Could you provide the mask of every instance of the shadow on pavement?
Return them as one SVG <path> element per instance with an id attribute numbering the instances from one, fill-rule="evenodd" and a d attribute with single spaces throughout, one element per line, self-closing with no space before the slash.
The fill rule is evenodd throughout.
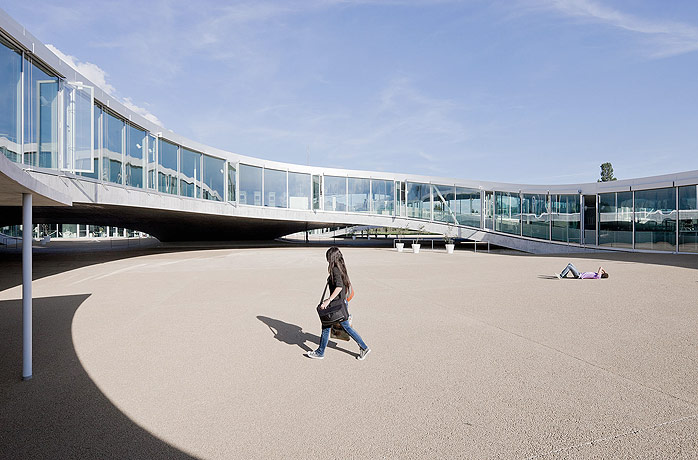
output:
<path id="1" fill-rule="evenodd" d="M 264 323 L 270 330 L 274 334 L 274 338 L 283 343 L 291 345 L 296 345 L 306 352 L 313 350 L 305 343 L 308 342 L 319 344 L 320 337 L 303 331 L 301 327 L 268 317 L 258 315 L 257 319 Z M 327 347 L 343 352 L 352 356 L 358 356 L 358 353 L 354 353 L 343 348 L 338 347 L 336 343 L 330 340 Z"/>
<path id="2" fill-rule="evenodd" d="M 33 302 L 33 379 L 21 382 L 22 360 L 22 300 L 0 300 L 0 458 L 62 458 L 98 459 L 111 458 L 147 459 L 158 458 L 189 459 L 194 458 L 157 438 L 136 424 L 116 408 L 96 386 L 81 365 L 73 345 L 71 329 L 74 314 L 90 294 L 35 298 Z"/>

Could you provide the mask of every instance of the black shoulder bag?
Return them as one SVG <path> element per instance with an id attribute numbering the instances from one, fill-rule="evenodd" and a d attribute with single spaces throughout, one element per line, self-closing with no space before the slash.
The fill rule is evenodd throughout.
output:
<path id="1" fill-rule="evenodd" d="M 323 328 L 333 326 L 331 325 L 345 321 L 349 318 L 347 303 L 343 300 L 340 294 L 336 299 L 332 300 L 326 308 L 321 308 L 327 290 L 328 284 L 326 284 L 322 295 L 320 303 L 317 308 L 317 312 L 320 318 Z"/>

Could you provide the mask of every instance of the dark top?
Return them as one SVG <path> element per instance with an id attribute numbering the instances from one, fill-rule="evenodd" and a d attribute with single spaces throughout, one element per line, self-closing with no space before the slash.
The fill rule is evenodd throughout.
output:
<path id="1" fill-rule="evenodd" d="M 346 297 L 345 291 L 346 291 L 342 277 L 339 268 L 334 267 L 331 274 L 328 278 L 328 282 L 330 290 L 329 294 L 330 296 L 337 286 L 343 288 L 340 293 L 340 298 L 344 300 Z"/>

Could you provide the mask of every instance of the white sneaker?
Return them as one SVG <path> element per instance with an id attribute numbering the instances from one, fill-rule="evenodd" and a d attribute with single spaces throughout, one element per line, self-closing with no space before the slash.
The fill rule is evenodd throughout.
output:
<path id="1" fill-rule="evenodd" d="M 369 348 L 365 348 L 367 349 L 361 349 L 359 354 L 357 357 L 358 360 L 364 360 L 367 354 L 370 353 L 371 349 Z"/>
<path id="2" fill-rule="evenodd" d="M 558 273 L 555 274 L 555 275 L 558 279 L 562 279 L 561 275 Z"/>
<path id="3" fill-rule="evenodd" d="M 313 359 L 323 359 L 325 355 L 321 355 L 319 354 L 315 351 L 311 351 L 307 353 L 306 352 L 306 356 Z"/>

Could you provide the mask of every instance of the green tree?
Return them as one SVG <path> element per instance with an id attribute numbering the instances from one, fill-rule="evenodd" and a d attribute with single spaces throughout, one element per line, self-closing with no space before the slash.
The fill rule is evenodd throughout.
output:
<path id="1" fill-rule="evenodd" d="M 615 181 L 616 179 L 614 176 L 612 164 L 610 162 L 606 162 L 600 165 L 601 171 L 601 178 L 597 182 L 602 182 Z"/>

